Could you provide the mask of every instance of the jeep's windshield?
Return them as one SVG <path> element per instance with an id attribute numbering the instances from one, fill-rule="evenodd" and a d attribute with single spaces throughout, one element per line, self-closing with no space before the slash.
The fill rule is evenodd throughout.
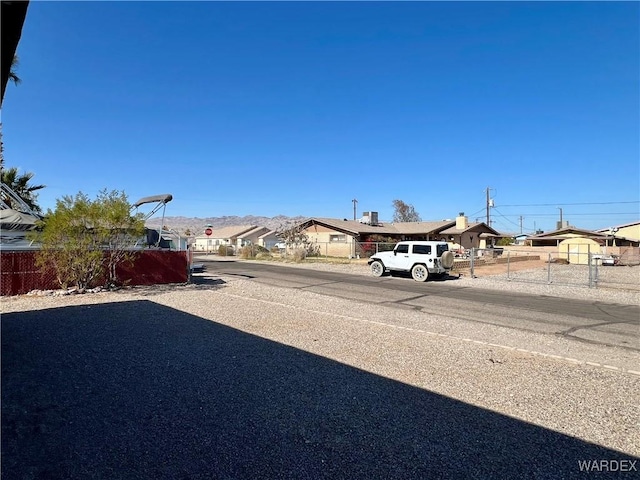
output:
<path id="1" fill-rule="evenodd" d="M 436 251 L 437 253 L 437 257 L 441 257 L 444 252 L 448 251 L 448 244 L 438 244 L 437 247 Z"/>

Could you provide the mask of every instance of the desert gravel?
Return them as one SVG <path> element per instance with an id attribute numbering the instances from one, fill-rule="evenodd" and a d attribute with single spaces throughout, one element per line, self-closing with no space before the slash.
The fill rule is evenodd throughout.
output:
<path id="1" fill-rule="evenodd" d="M 2 299 L 2 328 L 3 472 L 15 478 L 133 478 L 425 478 L 580 478 L 579 460 L 615 460 L 629 466 L 640 457 L 640 375 L 606 368 L 473 341 L 482 333 L 470 331 L 467 339 L 427 327 L 441 322 L 457 332 L 467 327 L 454 319 L 372 305 L 261 284 L 237 277 L 219 278 L 204 273 L 199 284 L 148 287 L 70 296 L 21 296 Z M 510 282 L 501 278 L 460 278 L 465 286 L 502 289 L 638 305 L 638 291 Z M 299 266 L 368 275 L 366 264 Z M 39 454 L 33 449 L 48 441 L 63 444 Z M 632 363 L 640 358 L 635 352 L 614 352 Z M 108 358 L 114 365 L 98 367 L 95 358 Z M 530 343 L 555 341 L 531 334 Z M 92 437 L 92 432 L 110 432 L 106 440 Z M 108 403 L 98 399 L 108 391 L 114 396 Z M 111 411 L 112 402 L 121 403 L 124 409 Z M 119 354 L 109 358 L 105 345 Z M 157 325 L 148 332 L 142 324 Z M 68 396 L 56 393 L 69 388 Z"/>

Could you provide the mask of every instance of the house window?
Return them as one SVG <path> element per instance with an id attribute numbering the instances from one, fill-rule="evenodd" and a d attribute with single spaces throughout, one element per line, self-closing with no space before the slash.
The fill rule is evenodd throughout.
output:
<path id="1" fill-rule="evenodd" d="M 346 235 L 342 234 L 343 235 L 330 235 L 330 242 L 337 242 L 346 243 Z"/>

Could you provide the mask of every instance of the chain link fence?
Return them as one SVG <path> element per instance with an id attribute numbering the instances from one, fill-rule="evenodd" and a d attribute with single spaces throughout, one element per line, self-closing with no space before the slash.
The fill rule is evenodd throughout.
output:
<path id="1" fill-rule="evenodd" d="M 521 251 L 513 249 L 505 250 L 497 248 L 493 249 L 472 249 L 469 255 L 469 267 L 472 277 L 482 271 L 482 267 L 501 264 L 504 272 L 498 276 L 509 281 L 565 285 L 578 285 L 593 288 L 602 287 L 636 289 L 640 290 L 640 253 L 631 249 L 620 255 L 595 253 L 588 249 L 571 251 L 569 250 L 546 252 L 536 255 L 530 249 Z"/>
<path id="2" fill-rule="evenodd" d="M 471 276 L 481 275 L 484 267 L 500 265 L 499 273 L 491 275 L 498 280 L 563 285 L 577 285 L 592 288 L 603 287 L 633 289 L 640 289 L 640 249 L 636 247 L 621 247 L 609 250 L 617 252 L 609 254 L 591 251 L 591 247 L 584 244 L 584 248 L 555 249 L 532 247 L 520 250 L 512 246 L 481 249 L 481 248 L 454 250 L 455 258 L 453 272 L 470 272 Z M 397 242 L 314 242 L 301 258 L 309 257 L 332 258 L 367 259 L 378 252 L 393 250 Z M 287 258 L 295 258 L 299 249 L 292 246 L 285 248 L 273 248 L 268 252 Z M 222 246 L 217 253 L 223 256 L 239 255 L 237 250 L 231 246 Z M 267 250 L 260 247 L 255 248 L 260 251 Z"/>

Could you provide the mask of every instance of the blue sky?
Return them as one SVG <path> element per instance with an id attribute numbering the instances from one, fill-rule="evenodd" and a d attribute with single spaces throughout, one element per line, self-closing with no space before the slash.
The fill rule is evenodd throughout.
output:
<path id="1" fill-rule="evenodd" d="M 392 219 L 394 198 L 412 204 L 425 221 L 451 218 L 464 211 L 472 221 L 485 219 L 486 189 L 490 186 L 492 226 L 501 231 L 520 231 L 520 215 L 524 231 L 554 229 L 562 207 L 563 219 L 580 228 L 601 228 L 640 220 L 640 4 L 587 2 L 231 2 L 34 2 L 30 4 L 18 49 L 20 86 L 8 85 L 2 112 L 6 164 L 35 173 L 35 182 L 47 185 L 38 198 L 43 208 L 54 207 L 56 198 L 81 191 L 93 196 L 102 189 L 125 191 L 132 202 L 144 196 L 172 193 L 166 214 L 196 217 L 235 215 L 353 217 L 353 198 L 357 199 L 357 215 L 376 210 L 383 221 Z"/>

